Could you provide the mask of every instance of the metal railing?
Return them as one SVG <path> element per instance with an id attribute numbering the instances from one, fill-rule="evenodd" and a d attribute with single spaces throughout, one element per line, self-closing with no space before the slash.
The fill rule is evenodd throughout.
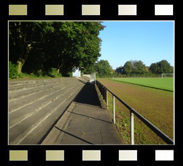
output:
<path id="1" fill-rule="evenodd" d="M 164 141 L 168 144 L 174 144 L 173 140 L 171 139 L 164 133 L 149 121 L 144 117 L 140 114 L 134 109 L 127 104 L 122 100 L 106 87 L 101 83 L 97 80 L 95 82 L 102 96 L 106 103 L 108 110 L 108 93 L 109 91 L 112 95 L 113 104 L 113 120 L 114 124 L 116 123 L 115 114 L 115 99 L 116 99 L 122 103 L 130 112 L 130 126 L 131 140 L 131 144 L 134 145 L 134 114 L 139 119 L 146 125 L 155 133 Z"/>

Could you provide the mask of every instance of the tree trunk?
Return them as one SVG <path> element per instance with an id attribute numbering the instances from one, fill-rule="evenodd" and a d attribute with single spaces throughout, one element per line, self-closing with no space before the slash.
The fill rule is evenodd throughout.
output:
<path id="1" fill-rule="evenodd" d="M 20 73 L 22 72 L 23 62 L 20 60 L 18 60 L 17 63 L 17 72 Z"/>
<path id="2" fill-rule="evenodd" d="M 24 52 L 24 46 L 22 49 L 22 57 L 21 55 L 22 59 L 21 57 L 17 62 L 17 69 L 18 73 L 22 73 L 22 68 L 25 62 L 28 57 L 30 50 L 32 49 L 31 44 L 32 43 L 28 44 L 27 45 L 27 46 Z"/>
<path id="3" fill-rule="evenodd" d="M 57 72 L 58 75 L 60 71 L 60 70 L 58 67 Z"/>

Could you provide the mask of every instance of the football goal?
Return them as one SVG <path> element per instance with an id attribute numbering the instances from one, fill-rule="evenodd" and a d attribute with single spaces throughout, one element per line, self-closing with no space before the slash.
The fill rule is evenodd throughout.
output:
<path id="1" fill-rule="evenodd" d="M 161 76 L 161 78 L 170 77 L 174 77 L 174 73 L 162 73 Z"/>

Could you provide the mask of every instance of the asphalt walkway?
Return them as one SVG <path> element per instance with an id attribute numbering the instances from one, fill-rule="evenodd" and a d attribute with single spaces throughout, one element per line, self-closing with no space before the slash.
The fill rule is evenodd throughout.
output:
<path id="1" fill-rule="evenodd" d="M 112 120 L 108 110 L 102 108 L 94 85 L 87 82 L 80 80 L 85 84 L 74 100 L 70 105 L 63 115 L 56 124 L 47 136 L 43 141 L 42 144 L 67 144 L 71 145 L 96 144 L 124 144 L 116 128 L 112 122 Z"/>

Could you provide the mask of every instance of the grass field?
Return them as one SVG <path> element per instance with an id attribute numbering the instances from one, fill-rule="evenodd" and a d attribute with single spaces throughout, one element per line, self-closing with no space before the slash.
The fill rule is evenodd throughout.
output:
<path id="1" fill-rule="evenodd" d="M 141 86 L 129 83 L 116 81 L 109 79 L 97 79 L 102 83 L 109 89 L 125 102 L 133 108 L 152 123 L 172 139 L 173 139 L 173 92 Z M 135 144 L 167 144 L 160 138 L 144 124 L 135 116 Z M 130 145 L 130 111 L 126 107 L 117 100 L 116 101 L 116 123 L 125 141 Z M 109 92 L 108 96 L 109 100 L 109 109 L 112 115 L 112 96 Z"/>
<path id="2" fill-rule="evenodd" d="M 114 80 L 122 82 L 130 83 L 144 86 L 160 89 L 164 90 L 173 91 L 173 78 L 114 78 L 111 80 Z"/>

